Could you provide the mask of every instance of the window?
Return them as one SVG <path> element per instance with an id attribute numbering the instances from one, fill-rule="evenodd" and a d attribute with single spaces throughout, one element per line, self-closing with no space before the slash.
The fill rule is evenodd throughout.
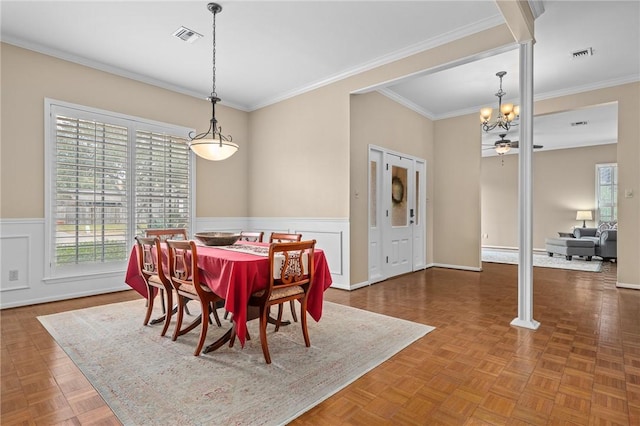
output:
<path id="1" fill-rule="evenodd" d="M 617 221 L 617 195 L 618 175 L 617 164 L 612 163 L 608 164 L 596 164 L 596 203 L 597 219 L 598 223 L 607 222 L 612 222 Z"/>
<path id="2" fill-rule="evenodd" d="M 45 214 L 47 255 L 45 268 L 49 278 L 107 272 L 122 271 L 130 253 L 134 235 L 141 234 L 149 228 L 191 227 L 193 212 L 192 158 L 186 141 L 187 129 L 123 115 L 50 100 L 45 100 L 47 125 L 46 146 L 46 174 L 50 183 L 46 191 L 47 204 Z"/>

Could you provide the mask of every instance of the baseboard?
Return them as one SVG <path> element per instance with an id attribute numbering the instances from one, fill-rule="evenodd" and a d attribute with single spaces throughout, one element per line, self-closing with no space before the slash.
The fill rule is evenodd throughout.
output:
<path id="1" fill-rule="evenodd" d="M 619 288 L 632 289 L 636 290 L 640 290 L 640 284 L 632 284 L 626 283 L 616 282 L 616 287 Z"/>
<path id="2" fill-rule="evenodd" d="M 110 293 L 126 291 L 132 290 L 132 288 L 124 284 L 119 286 L 111 288 L 104 288 L 104 287 L 84 292 L 66 293 L 58 295 L 39 298 L 35 298 L 4 303 L 2 305 L 1 309 L 13 308 L 18 307 L 27 306 L 60 301 L 85 297 L 93 296 Z"/>
<path id="3" fill-rule="evenodd" d="M 520 251 L 518 247 L 498 246 L 486 246 L 484 245 L 480 248 L 485 249 L 499 250 L 504 251 L 516 252 Z M 534 253 L 541 254 L 547 254 L 546 249 L 540 248 L 532 248 L 532 252 Z"/>
<path id="4" fill-rule="evenodd" d="M 483 271 L 481 267 L 473 267 L 457 265 L 443 264 L 437 263 L 433 263 L 433 266 L 436 267 L 450 269 L 463 270 L 468 271 L 479 272 Z"/>

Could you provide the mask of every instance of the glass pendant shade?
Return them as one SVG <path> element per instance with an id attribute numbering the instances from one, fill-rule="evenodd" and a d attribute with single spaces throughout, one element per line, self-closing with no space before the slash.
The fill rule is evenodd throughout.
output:
<path id="1" fill-rule="evenodd" d="M 480 113 L 481 117 L 481 121 L 486 122 L 490 120 L 492 115 L 492 108 L 487 108 L 482 108 Z"/>
<path id="2" fill-rule="evenodd" d="M 218 134 L 214 139 L 211 138 L 194 140 L 190 144 L 191 150 L 197 155 L 207 160 L 216 161 L 224 160 L 232 156 L 237 151 L 239 146 L 235 143 L 228 141 L 221 140 Z"/>
<path id="3" fill-rule="evenodd" d="M 510 103 L 506 103 L 501 106 L 501 111 L 503 115 L 508 116 L 513 110 L 514 105 Z"/>
<path id="4" fill-rule="evenodd" d="M 500 144 L 495 147 L 496 152 L 501 155 L 507 153 L 510 149 L 510 145 L 506 144 Z"/>

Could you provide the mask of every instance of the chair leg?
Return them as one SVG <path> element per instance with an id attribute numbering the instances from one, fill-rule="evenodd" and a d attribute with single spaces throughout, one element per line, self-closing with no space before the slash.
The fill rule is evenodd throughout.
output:
<path id="1" fill-rule="evenodd" d="M 266 332 L 268 320 L 268 309 L 263 307 L 262 306 L 260 314 L 260 339 L 264 357 L 267 364 L 271 364 L 271 360 L 267 342 L 267 334 Z"/>
<path id="2" fill-rule="evenodd" d="M 159 290 L 160 293 L 162 309 L 162 313 L 165 314 L 166 314 L 166 309 L 164 295 L 164 290 L 162 289 Z M 169 306 L 171 306 L 170 304 Z"/>
<path id="3" fill-rule="evenodd" d="M 298 321 L 295 307 L 295 302 L 294 300 L 290 300 L 289 302 L 292 315 L 294 322 L 296 322 Z"/>
<path id="4" fill-rule="evenodd" d="M 208 318 L 211 313 L 211 308 L 210 303 L 202 301 L 201 306 L 203 318 L 201 322 L 200 338 L 197 346 L 194 352 L 194 356 L 199 356 L 204 344 L 206 337 L 209 322 L 203 319 L 205 314 Z"/>
<path id="5" fill-rule="evenodd" d="M 303 335 L 305 342 L 306 347 L 310 347 L 310 341 L 308 333 L 307 325 L 306 304 L 306 300 L 304 300 L 301 304 L 301 310 L 300 312 L 302 329 Z"/>
<path id="6" fill-rule="evenodd" d="M 276 332 L 278 331 L 282 321 L 283 308 L 283 304 L 279 304 L 278 307 L 278 311 L 276 320 L 275 329 L 274 331 Z M 270 313 L 266 314 L 269 315 L 269 314 Z"/>
<path id="7" fill-rule="evenodd" d="M 179 294 L 177 294 L 177 300 L 178 304 L 177 311 L 178 316 L 177 317 L 176 327 L 172 336 L 172 341 L 175 341 L 179 335 L 182 324 L 184 314 L 185 306 L 185 298 Z"/>
<path id="8" fill-rule="evenodd" d="M 165 320 L 163 329 L 161 333 L 161 336 L 165 336 L 165 335 L 168 330 L 171 320 L 173 312 L 172 305 L 173 307 L 173 293 L 171 290 L 167 290 L 167 305 L 172 308 L 167 310 L 166 314 L 165 315 Z"/>
<path id="9" fill-rule="evenodd" d="M 217 327 L 221 327 L 221 322 L 217 312 L 216 306 L 216 302 L 213 302 L 211 307 L 212 312 L 217 325 L 219 326 Z"/>
<path id="10" fill-rule="evenodd" d="M 147 307 L 143 325 L 147 325 L 150 319 L 152 313 L 154 302 L 154 290 L 151 286 L 147 286 L 147 300 L 146 307 Z"/>

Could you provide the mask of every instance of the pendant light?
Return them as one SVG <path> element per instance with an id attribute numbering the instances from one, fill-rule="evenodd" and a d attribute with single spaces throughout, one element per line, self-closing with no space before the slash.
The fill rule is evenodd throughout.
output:
<path id="1" fill-rule="evenodd" d="M 222 7 L 216 3 L 208 3 L 207 8 L 213 15 L 213 32 L 212 89 L 210 96 L 206 99 L 211 102 L 212 108 L 212 117 L 210 121 L 209 129 L 205 132 L 192 136 L 193 132 L 189 133 L 189 147 L 195 154 L 205 159 L 215 161 L 225 160 L 234 154 L 238 149 L 238 145 L 232 141 L 232 137 L 223 135 L 222 128 L 218 126 L 217 120 L 215 116 L 215 107 L 217 102 L 221 102 L 216 93 L 216 61 L 215 63 L 216 47 L 215 27 L 216 19 L 216 14 L 222 12 Z"/>

